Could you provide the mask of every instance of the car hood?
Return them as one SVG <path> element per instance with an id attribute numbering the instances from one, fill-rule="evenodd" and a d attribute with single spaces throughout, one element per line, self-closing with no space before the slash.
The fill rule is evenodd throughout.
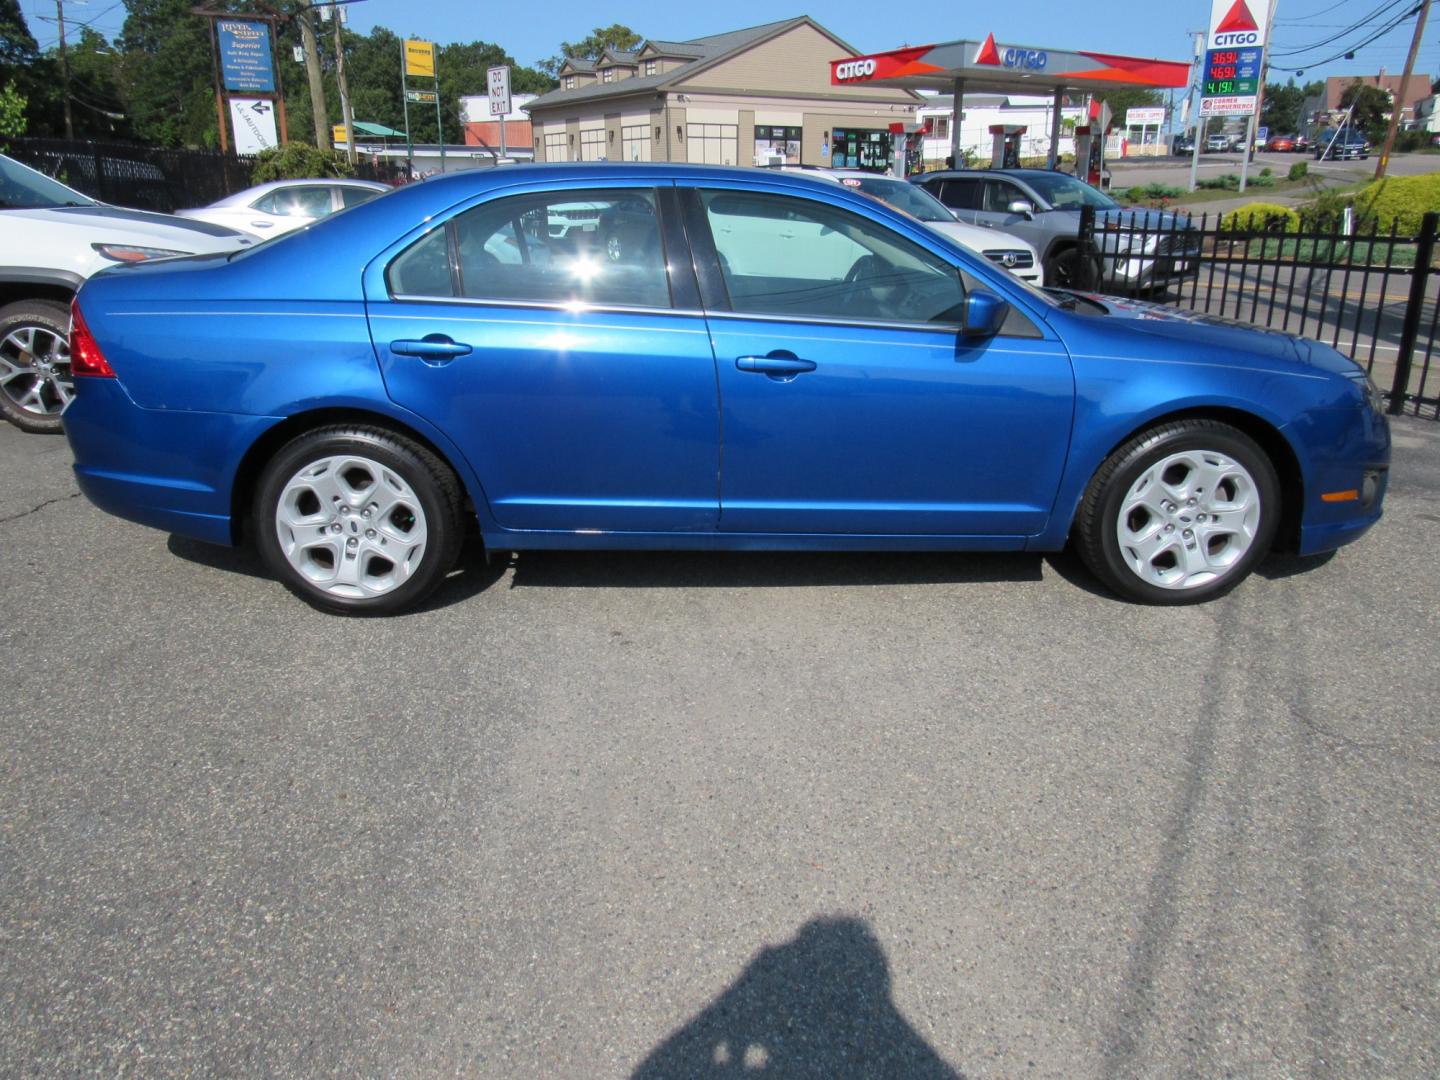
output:
<path id="1" fill-rule="evenodd" d="M 1034 252 L 1033 246 L 1011 233 L 996 229 L 979 227 L 956 221 L 926 221 L 925 225 L 947 236 L 973 251 L 980 252 L 987 250 L 1007 249 Z"/>
<path id="2" fill-rule="evenodd" d="M 101 205 L 5 211 L 6 217 L 17 216 L 51 226 L 82 230 L 93 243 L 120 243 L 201 253 L 233 250 L 253 244 L 254 239 L 228 228 L 201 221 L 186 220 L 170 215 Z"/>
<path id="3" fill-rule="evenodd" d="M 1162 232 L 1190 227 L 1190 220 L 1187 214 L 1142 207 L 1122 207 L 1117 210 L 1096 211 L 1097 232 L 1105 232 L 1105 226 L 1112 223 L 1123 228 L 1143 229 L 1153 232 Z M 1049 213 L 1070 215 L 1078 224 L 1081 214 L 1080 210 L 1063 209 L 1049 211 Z"/>
<path id="4" fill-rule="evenodd" d="M 1106 321 L 1114 320 L 1133 332 L 1150 337 L 1183 343 L 1208 359 L 1237 358 L 1262 356 L 1281 361 L 1299 361 L 1327 371 L 1351 377 L 1361 370 L 1355 362 L 1327 346 L 1281 331 L 1262 328 L 1217 315 L 1186 311 L 1153 303 L 1088 293 L 1078 293 L 1081 297 L 1106 308 Z"/>

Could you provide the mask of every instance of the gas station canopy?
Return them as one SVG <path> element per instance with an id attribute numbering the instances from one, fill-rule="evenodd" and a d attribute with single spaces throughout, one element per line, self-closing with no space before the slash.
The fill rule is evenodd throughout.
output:
<path id="1" fill-rule="evenodd" d="M 992 33 L 983 41 L 964 40 L 898 49 L 866 56 L 842 58 L 831 62 L 832 85 L 873 84 L 917 90 L 953 91 L 955 80 L 963 80 L 967 89 L 974 92 L 1043 94 L 1067 91 L 1097 92 L 1106 89 L 1129 88 L 1163 89 L 1188 87 L 1191 69 L 1190 63 L 1089 52 L 1079 52 L 997 44 Z"/>
<path id="2" fill-rule="evenodd" d="M 846 57 L 831 61 L 831 85 L 871 84 L 920 91 L 937 91 L 953 93 L 956 122 L 951 125 L 952 148 L 958 161 L 960 120 L 965 92 L 1052 95 L 1055 102 L 1049 160 L 1050 168 L 1056 167 L 1060 129 L 1060 105 L 1066 92 L 1093 93 L 1122 88 L 1161 89 L 1189 87 L 1192 66 L 1187 62 L 1131 57 L 1099 52 L 1079 52 L 1001 44 L 990 34 L 983 41 L 960 40 L 939 44 L 908 47 L 869 55 Z"/>

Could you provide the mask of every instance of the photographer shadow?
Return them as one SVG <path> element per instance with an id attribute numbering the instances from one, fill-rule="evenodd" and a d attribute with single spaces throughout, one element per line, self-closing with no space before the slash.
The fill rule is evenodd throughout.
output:
<path id="1" fill-rule="evenodd" d="M 865 922 L 854 918 L 824 918 L 810 921 L 787 944 L 762 950 L 730 987 L 693 1019 L 658 1046 L 632 1074 L 633 1080 L 670 1080 L 674 1078 L 723 1078 L 760 1075 L 787 1080 L 802 1078 L 907 1078 L 911 1080 L 963 1080 L 898 1012 L 892 999 L 889 967 L 881 947 Z"/>

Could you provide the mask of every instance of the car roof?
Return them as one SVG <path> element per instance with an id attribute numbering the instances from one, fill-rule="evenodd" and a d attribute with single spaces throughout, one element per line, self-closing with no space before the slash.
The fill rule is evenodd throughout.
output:
<path id="1" fill-rule="evenodd" d="M 272 191 L 300 187 L 323 186 L 336 186 L 384 192 L 391 190 L 390 186 L 381 183 L 350 178 L 303 178 L 271 181 L 252 186 L 212 202 L 209 206 L 225 206 L 246 205 Z"/>

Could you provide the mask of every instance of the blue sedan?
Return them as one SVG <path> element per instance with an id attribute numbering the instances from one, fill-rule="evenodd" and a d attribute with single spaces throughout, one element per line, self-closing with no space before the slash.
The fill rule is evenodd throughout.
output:
<path id="1" fill-rule="evenodd" d="M 1108 588 L 1128 599 L 1171 605 L 1210 599 L 1237 585 L 1273 545 L 1312 554 L 1355 540 L 1380 518 L 1391 444 L 1375 388 L 1355 364 L 1323 344 L 1149 305 L 1029 286 L 914 219 L 845 187 L 797 174 L 688 166 L 603 164 L 499 168 L 412 185 L 250 251 L 120 267 L 89 280 L 73 305 L 72 361 L 77 396 L 64 418 L 81 490 L 100 508 L 153 527 L 219 544 L 253 543 L 276 576 L 315 606 L 338 612 L 389 613 L 418 603 L 452 568 L 468 528 L 494 550 L 575 548 L 1056 551 L 1070 542 Z"/>

